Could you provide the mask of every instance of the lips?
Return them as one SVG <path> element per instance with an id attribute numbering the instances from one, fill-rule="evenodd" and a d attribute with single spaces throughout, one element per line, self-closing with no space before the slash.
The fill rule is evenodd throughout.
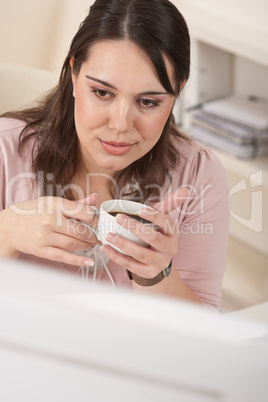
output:
<path id="1" fill-rule="evenodd" d="M 108 142 L 100 140 L 100 143 L 103 149 L 108 153 L 114 155 L 123 155 L 130 151 L 131 147 L 132 149 L 133 144 L 131 144 L 123 142 L 116 142 L 110 141 Z"/>

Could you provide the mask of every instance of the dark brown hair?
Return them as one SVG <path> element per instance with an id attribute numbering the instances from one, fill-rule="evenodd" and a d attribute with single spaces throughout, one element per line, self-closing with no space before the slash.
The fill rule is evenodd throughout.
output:
<path id="1" fill-rule="evenodd" d="M 179 95 L 180 84 L 189 77 L 190 61 L 190 40 L 187 26 L 183 17 L 174 5 L 167 0 L 96 0 L 72 41 L 69 52 L 63 65 L 58 85 L 44 99 L 37 107 L 16 113 L 9 113 L 4 115 L 25 120 L 27 124 L 21 135 L 19 149 L 22 150 L 23 146 L 31 137 L 35 137 L 32 166 L 35 173 L 42 171 L 44 180 L 42 184 L 44 195 L 47 195 L 48 180 L 55 196 L 57 184 L 64 186 L 70 184 L 75 177 L 82 164 L 74 120 L 74 104 L 70 60 L 74 56 L 73 74 L 79 74 L 82 63 L 88 59 L 91 46 L 99 40 L 108 39 L 117 40 L 128 39 L 132 41 L 148 55 L 155 67 L 163 87 L 175 97 Z M 143 203 L 154 191 L 152 184 L 163 186 L 166 180 L 169 170 L 174 168 L 179 159 L 179 155 L 174 147 L 174 140 L 187 140 L 176 128 L 171 114 L 166 123 L 160 139 L 152 149 L 144 156 L 116 174 L 117 184 L 121 187 L 128 183 L 137 183 L 143 195 Z M 163 55 L 166 55 L 172 64 L 176 86 L 172 88 L 165 66 Z M 72 194 L 68 194 L 68 198 L 72 198 Z"/>

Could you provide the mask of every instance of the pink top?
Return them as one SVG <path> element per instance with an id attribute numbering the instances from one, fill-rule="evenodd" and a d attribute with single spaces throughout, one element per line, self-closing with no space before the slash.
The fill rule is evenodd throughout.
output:
<path id="1" fill-rule="evenodd" d="M 225 267 L 225 258 L 227 246 L 229 222 L 228 201 L 228 187 L 224 171 L 219 161 L 212 151 L 193 141 L 189 143 L 183 141 L 179 146 L 178 152 L 184 156 L 180 158 L 180 163 L 175 170 L 170 173 L 172 179 L 170 193 L 181 187 L 187 187 L 191 192 L 191 196 L 183 203 L 182 207 L 175 210 L 170 213 L 173 218 L 177 219 L 180 227 L 179 248 L 177 253 L 173 260 L 176 267 L 181 277 L 190 289 L 196 293 L 206 305 L 219 308 L 221 296 L 221 285 Z M 31 161 L 32 141 L 28 141 L 24 151 L 23 157 L 18 154 L 18 138 L 24 126 L 23 122 L 14 119 L 0 118 L 0 211 L 14 204 L 22 201 L 36 198 L 41 195 L 38 185 L 31 170 Z M 115 285 L 132 286 L 125 269 L 110 261 L 107 265 Z M 76 273 L 79 268 L 45 260 L 21 253 L 19 258 L 24 260 L 31 261 Z M 98 274 L 101 280 L 110 280 L 106 270 L 102 269 Z"/>

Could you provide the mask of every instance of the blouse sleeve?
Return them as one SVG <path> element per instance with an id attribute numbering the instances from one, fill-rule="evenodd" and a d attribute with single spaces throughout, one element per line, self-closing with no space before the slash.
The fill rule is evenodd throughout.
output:
<path id="1" fill-rule="evenodd" d="M 38 187 L 34 180 L 34 176 L 31 170 L 31 159 L 32 145 L 31 141 L 28 141 L 23 153 L 24 154 L 19 154 L 18 150 L 19 136 L 25 124 L 25 123 L 14 119 L 2 118 L 0 120 L 0 211 L 11 206 L 13 204 L 26 200 L 35 198 Z"/>
<path id="2" fill-rule="evenodd" d="M 209 150 L 205 148 L 201 148 L 198 153 L 197 157 L 188 169 L 187 179 L 183 179 L 188 181 L 183 183 L 177 183 L 181 186 L 187 187 L 190 192 L 190 196 L 184 203 L 180 210 L 176 210 L 175 214 L 179 224 L 180 229 L 179 246 L 178 251 L 173 261 L 181 277 L 190 289 L 198 295 L 204 304 L 213 308 L 219 308 L 221 297 L 221 286 L 223 277 L 225 270 L 225 262 L 228 239 L 229 225 L 228 198 L 228 186 L 224 170 L 221 164 L 215 155 Z"/>
<path id="3" fill-rule="evenodd" d="M 6 183 L 5 172 L 4 159 L 2 151 L 2 147 L 0 147 L 0 211 L 2 211 L 5 207 L 5 191 Z"/>

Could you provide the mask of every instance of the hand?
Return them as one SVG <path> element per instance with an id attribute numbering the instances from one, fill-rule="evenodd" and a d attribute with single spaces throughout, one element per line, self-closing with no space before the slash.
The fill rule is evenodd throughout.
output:
<path id="1" fill-rule="evenodd" d="M 87 229 L 82 223 L 79 223 L 80 220 L 92 225 L 95 218 L 95 210 L 90 207 L 95 205 L 98 199 L 97 194 L 93 194 L 82 201 L 72 201 L 56 197 L 42 197 L 34 200 L 26 201 L 16 204 L 4 210 L 0 214 L 0 224 L 1 228 L 0 241 L 0 255 L 5 256 L 16 256 L 21 252 L 50 260 L 78 266 L 89 265 L 93 265 L 95 261 L 67 252 L 90 248 L 98 242 L 94 234 Z M 75 219 L 77 223 L 71 220 Z"/>
<path id="2" fill-rule="evenodd" d="M 139 276 L 146 278 L 152 278 L 168 266 L 173 256 L 177 253 L 178 247 L 179 229 L 176 222 L 167 214 L 172 210 L 182 204 L 189 195 L 187 189 L 178 189 L 175 193 L 159 203 L 155 204 L 153 212 L 149 208 L 145 208 L 140 216 L 155 224 L 151 226 L 145 225 L 138 221 L 123 214 L 117 215 L 117 222 L 149 244 L 149 248 L 142 247 L 120 236 L 110 233 L 106 239 L 127 254 L 126 256 L 107 245 L 102 246 L 102 249 L 113 261 Z"/>

